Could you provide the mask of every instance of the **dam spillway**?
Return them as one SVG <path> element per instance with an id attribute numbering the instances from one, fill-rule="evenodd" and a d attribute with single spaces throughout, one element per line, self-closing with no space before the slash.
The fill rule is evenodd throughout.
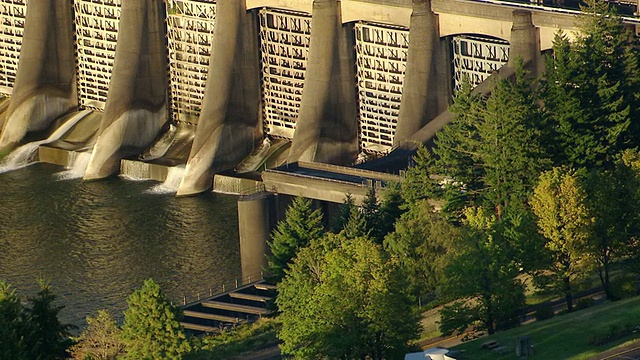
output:
<path id="1" fill-rule="evenodd" d="M 80 123 L 88 143 L 77 146 L 92 153 L 86 178 L 97 179 L 119 172 L 119 160 L 143 154 L 142 160 L 186 165 L 182 194 L 199 193 L 212 187 L 212 175 L 235 167 L 267 138 L 291 142 L 291 150 L 270 163 L 278 164 L 300 160 L 350 165 L 361 159 L 381 157 L 400 145 L 447 108 L 453 92 L 466 76 L 478 85 L 528 46 L 537 56 L 551 45 L 550 35 L 558 29 L 572 30 L 575 14 L 538 7 L 462 0 L 242 0 L 128 0 L 46 0 L 37 2 L 24 0 L 0 0 L 0 93 L 12 99 L 3 116 L 0 146 L 5 152 L 43 131 L 43 139 L 60 125 L 56 120 L 66 113 L 90 109 L 96 114 L 91 125 Z M 522 20 L 535 30 L 527 41 L 512 35 Z M 161 148 L 165 149 L 167 154 L 144 156 Z M 529 13 L 528 18 L 514 15 L 517 11 Z"/>

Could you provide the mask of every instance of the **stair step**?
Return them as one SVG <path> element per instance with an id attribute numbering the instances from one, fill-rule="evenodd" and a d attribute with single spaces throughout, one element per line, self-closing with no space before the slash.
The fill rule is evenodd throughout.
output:
<path id="1" fill-rule="evenodd" d="M 220 315 L 200 312 L 188 310 L 184 310 L 183 313 L 186 316 L 203 319 L 212 320 L 223 322 L 236 324 L 244 321 L 243 319 L 234 317 Z"/>
<path id="2" fill-rule="evenodd" d="M 207 332 L 213 333 L 214 332 L 219 332 L 220 330 L 219 328 L 208 326 L 190 323 L 184 322 L 180 322 L 184 329 Z"/>
<path id="3" fill-rule="evenodd" d="M 243 305 L 233 304 L 223 302 L 213 301 L 203 301 L 200 305 L 211 308 L 227 310 L 241 312 L 251 314 L 263 315 L 269 313 L 269 310 L 263 308 Z"/>
<path id="4" fill-rule="evenodd" d="M 265 296 L 249 294 L 238 292 L 231 292 L 233 293 L 229 293 L 229 296 L 233 298 L 261 302 L 266 302 L 272 299 L 274 297 L 269 296 Z"/>
<path id="5" fill-rule="evenodd" d="M 260 283 L 254 285 L 255 288 L 261 290 L 276 290 L 277 288 L 277 286 L 264 283 Z"/>

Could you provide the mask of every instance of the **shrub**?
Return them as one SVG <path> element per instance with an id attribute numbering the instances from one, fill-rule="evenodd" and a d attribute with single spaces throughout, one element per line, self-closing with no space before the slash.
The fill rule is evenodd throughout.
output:
<path id="1" fill-rule="evenodd" d="M 576 310 L 580 310 L 588 308 L 594 305 L 594 299 L 590 297 L 584 297 L 579 299 L 578 299 L 575 304 L 575 308 Z"/>
<path id="2" fill-rule="evenodd" d="M 612 280 L 611 285 L 611 292 L 613 299 L 617 300 L 634 296 L 638 294 L 638 281 L 636 277 L 632 275 L 625 275 L 616 278 Z"/>
<path id="3" fill-rule="evenodd" d="M 547 319 L 552 318 L 555 314 L 553 307 L 551 303 L 546 302 L 541 304 L 540 305 L 536 311 L 534 316 L 538 321 Z"/>

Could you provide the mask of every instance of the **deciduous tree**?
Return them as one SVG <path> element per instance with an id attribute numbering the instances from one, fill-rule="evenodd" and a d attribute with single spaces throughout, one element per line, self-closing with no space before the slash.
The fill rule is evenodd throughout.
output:
<path id="1" fill-rule="evenodd" d="M 95 360 L 115 360 L 119 357 L 125 354 L 125 348 L 123 343 L 120 338 L 121 331 L 117 324 L 110 314 L 104 310 L 99 310 L 96 317 L 87 316 L 87 327 L 79 337 L 75 339 L 77 342 L 70 350 L 73 359 L 82 360 L 90 359 Z"/>
<path id="2" fill-rule="evenodd" d="M 398 358 L 405 352 L 407 342 L 416 337 L 419 326 L 417 314 L 412 310 L 406 291 L 406 282 L 395 261 L 388 258 L 378 245 L 365 238 L 345 239 L 340 235 L 328 234 L 323 238 L 312 241 L 310 246 L 300 251 L 279 287 L 279 295 L 276 301 L 281 312 L 279 318 L 282 323 L 282 329 L 278 335 L 283 342 L 281 346 L 282 352 L 303 359 L 326 358 L 364 358 L 369 355 L 372 359 Z"/>
<path id="3" fill-rule="evenodd" d="M 570 312 L 573 308 L 574 281 L 585 275 L 585 267 L 587 263 L 587 247 L 593 221 L 587 205 L 587 195 L 583 183 L 575 172 L 567 168 L 555 168 L 542 174 L 531 200 L 531 206 L 536 216 L 539 231 L 544 237 L 549 261 L 547 267 L 538 274 L 537 281 L 540 285 L 562 292 L 565 296 L 567 308 Z"/>

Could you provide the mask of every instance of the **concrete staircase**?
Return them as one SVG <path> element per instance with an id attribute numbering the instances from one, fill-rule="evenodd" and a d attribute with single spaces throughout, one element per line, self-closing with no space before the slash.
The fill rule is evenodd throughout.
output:
<path id="1" fill-rule="evenodd" d="M 182 306 L 184 316 L 181 323 L 188 333 L 196 335 L 204 333 L 213 333 L 242 324 L 250 323 L 273 312 L 273 306 L 270 305 L 276 294 L 276 286 L 267 284 L 263 280 L 203 299 L 197 302 Z"/>

